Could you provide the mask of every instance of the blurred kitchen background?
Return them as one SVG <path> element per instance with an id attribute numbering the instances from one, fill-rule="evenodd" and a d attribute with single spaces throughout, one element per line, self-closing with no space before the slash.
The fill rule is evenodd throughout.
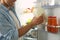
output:
<path id="1" fill-rule="evenodd" d="M 21 26 L 24 26 L 31 22 L 32 19 L 33 19 L 34 16 L 36 15 L 34 14 L 36 12 L 36 10 L 34 11 L 33 9 L 35 9 L 37 6 L 39 6 L 45 10 L 41 10 L 39 11 L 40 12 L 40 11 L 44 11 L 45 12 L 45 15 L 47 17 L 46 22 L 44 24 L 36 25 L 36 27 L 32 28 L 30 31 L 26 33 L 25 35 L 20 38 L 19 38 L 19 40 L 21 39 L 21 40 L 60 40 L 60 25 L 59 25 L 60 22 L 59 22 L 60 20 L 59 20 L 60 19 L 60 0 L 18 0 L 16 1 L 15 8 L 16 10 L 16 12 L 17 14 L 21 23 Z M 49 20 L 50 20 L 50 24 L 49 24 Z M 51 22 L 51 20 L 54 20 Z M 38 4 L 40 4 L 38 5 Z M 53 21 L 55 21 L 53 22 Z M 56 24 L 56 25 L 55 25 Z M 40 26 L 40 27 L 39 27 Z"/>

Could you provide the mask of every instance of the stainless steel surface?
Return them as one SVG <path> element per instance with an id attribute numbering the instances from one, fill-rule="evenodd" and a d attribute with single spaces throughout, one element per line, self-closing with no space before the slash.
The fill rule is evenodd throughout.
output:
<path id="1" fill-rule="evenodd" d="M 37 40 L 47 40 L 48 38 L 47 32 L 43 31 L 45 30 L 40 30 L 39 28 L 38 32 L 38 36 Z"/>
<path id="2" fill-rule="evenodd" d="M 56 34 L 44 31 L 45 30 L 40 30 L 39 28 L 38 33 L 38 40 L 60 40 L 60 34 Z"/>
<path id="3" fill-rule="evenodd" d="M 37 40 L 37 38 L 36 38 L 24 37 L 24 40 Z"/>

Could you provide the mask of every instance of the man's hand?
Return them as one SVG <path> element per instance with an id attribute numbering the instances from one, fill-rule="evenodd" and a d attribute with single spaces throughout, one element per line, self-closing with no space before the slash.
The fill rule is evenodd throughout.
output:
<path id="1" fill-rule="evenodd" d="M 42 14 L 41 16 L 37 17 L 35 17 L 33 18 L 31 23 L 33 24 L 31 25 L 36 25 L 41 24 L 44 20 L 44 18 Z"/>

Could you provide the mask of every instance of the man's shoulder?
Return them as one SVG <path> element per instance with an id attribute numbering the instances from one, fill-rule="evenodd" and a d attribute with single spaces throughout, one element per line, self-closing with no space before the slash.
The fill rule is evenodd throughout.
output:
<path id="1" fill-rule="evenodd" d="M 4 16 L 7 17 L 9 16 L 9 12 L 8 11 L 5 7 L 4 5 L 0 4 L 0 15 L 3 15 L 4 18 Z"/>

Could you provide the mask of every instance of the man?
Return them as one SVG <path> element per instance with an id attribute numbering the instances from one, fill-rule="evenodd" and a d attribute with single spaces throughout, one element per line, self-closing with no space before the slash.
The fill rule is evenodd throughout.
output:
<path id="1" fill-rule="evenodd" d="M 19 21 L 14 9 L 14 2 L 17 0 L 0 0 L 0 40 L 18 40 L 18 35 L 20 37 L 26 33 L 27 31 L 28 33 L 28 29 L 29 30 L 34 27 L 34 26 L 42 23 L 43 21 L 43 15 L 38 17 L 39 18 L 34 17 L 36 18 L 33 18 L 32 22 L 27 25 L 23 27 L 19 28 L 17 27 L 20 27 Z"/>

